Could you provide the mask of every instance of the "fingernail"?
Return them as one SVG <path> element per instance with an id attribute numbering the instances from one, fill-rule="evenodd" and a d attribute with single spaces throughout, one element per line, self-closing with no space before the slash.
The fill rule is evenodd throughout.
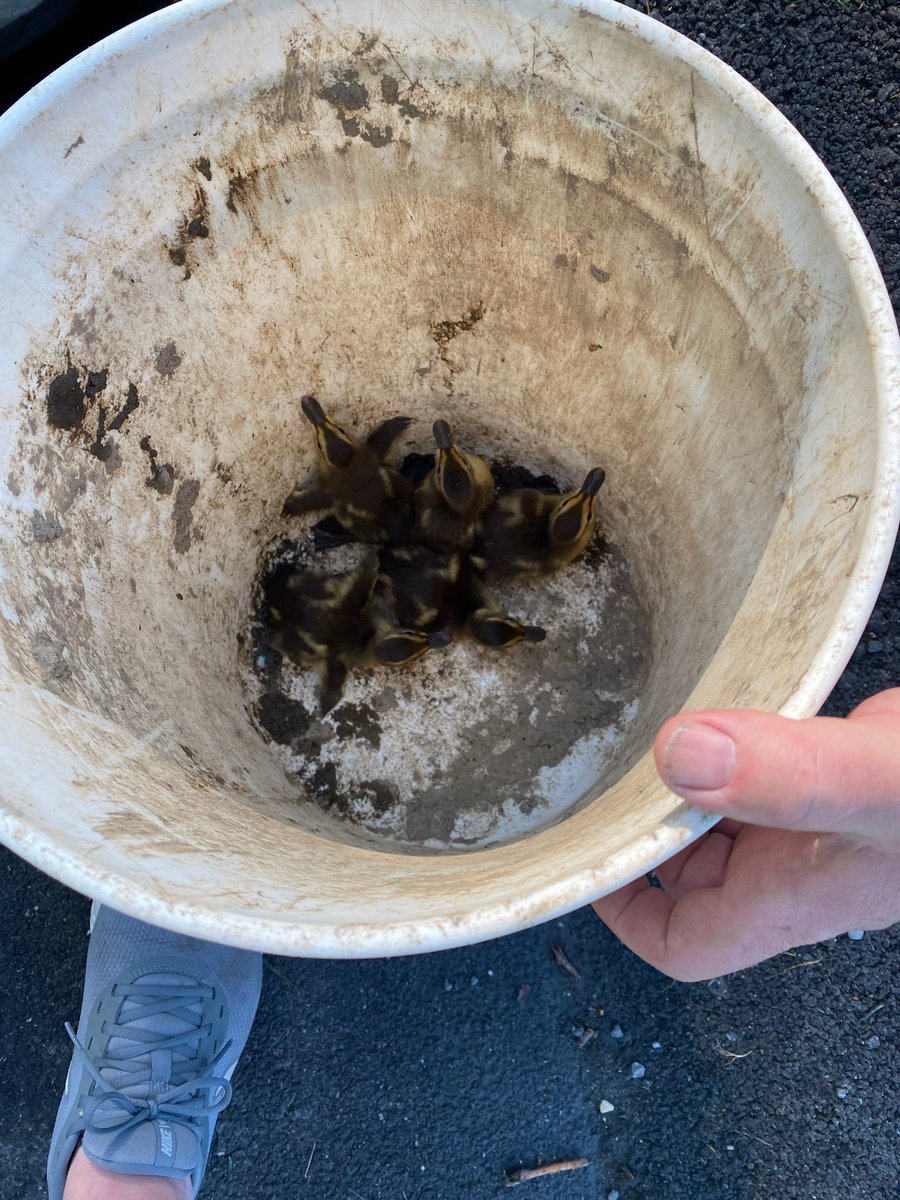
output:
<path id="1" fill-rule="evenodd" d="M 665 782 L 674 789 L 686 788 L 702 790 L 719 790 L 728 784 L 734 772 L 736 754 L 734 740 L 718 729 L 701 722 L 688 721 L 677 728 L 669 738 L 663 754 L 662 772 Z"/>

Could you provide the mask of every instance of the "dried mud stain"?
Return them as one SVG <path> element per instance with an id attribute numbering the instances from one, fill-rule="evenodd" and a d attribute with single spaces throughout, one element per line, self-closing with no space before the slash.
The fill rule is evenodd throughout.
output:
<path id="1" fill-rule="evenodd" d="M 319 97 L 327 101 L 340 111 L 346 113 L 368 108 L 369 104 L 369 94 L 366 85 L 360 81 L 358 70 L 352 68 L 346 68 L 337 74 L 330 76 L 332 82 L 324 83 L 318 93 Z"/>
<path id="2" fill-rule="evenodd" d="M 198 540 L 198 532 L 193 526 L 193 508 L 199 496 L 200 490 L 200 482 L 194 479 L 187 479 L 180 484 L 175 498 L 173 513 L 173 521 L 175 525 L 174 542 L 174 547 L 177 553 L 186 553 L 194 541 Z"/>
<path id="3" fill-rule="evenodd" d="M 171 377 L 182 362 L 182 357 L 178 354 L 175 342 L 171 340 L 159 349 L 155 362 L 155 370 L 164 377 Z"/>
<path id="4" fill-rule="evenodd" d="M 159 453 L 152 445 L 149 435 L 141 438 L 139 445 L 147 457 L 150 473 L 145 480 L 145 485 L 163 495 L 169 495 L 173 490 L 177 472 L 171 463 L 158 463 Z"/>
<path id="5" fill-rule="evenodd" d="M 78 370 L 71 364 L 67 370 L 52 379 L 47 390 L 46 407 L 48 423 L 54 428 L 70 432 L 80 429 L 87 412 L 85 388 L 81 385 Z"/>

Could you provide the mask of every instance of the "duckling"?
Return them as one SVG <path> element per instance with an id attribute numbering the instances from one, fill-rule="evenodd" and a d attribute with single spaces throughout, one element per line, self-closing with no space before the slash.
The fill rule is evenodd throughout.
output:
<path id="1" fill-rule="evenodd" d="M 450 632 L 445 630 L 430 632 L 420 630 L 406 629 L 392 625 L 389 620 L 376 623 L 376 631 L 370 646 L 370 650 L 375 659 L 383 665 L 402 666 L 414 661 L 432 649 L 445 648 L 452 640 Z"/>
<path id="2" fill-rule="evenodd" d="M 287 657 L 315 666 L 320 675 L 320 710 L 324 716 L 340 699 L 349 668 L 362 659 L 375 631 L 373 622 L 367 610 L 376 579 L 377 566 L 374 555 L 357 569 L 337 574 L 328 575 L 284 563 L 272 573 L 264 583 L 263 593 L 271 618 L 273 647 Z"/>
<path id="3" fill-rule="evenodd" d="M 363 442 L 328 418 L 315 396 L 307 395 L 301 401 L 302 412 L 314 427 L 318 458 L 316 481 L 312 486 L 296 485 L 283 506 L 284 515 L 297 515 L 318 510 L 328 510 L 347 531 L 348 538 L 370 543 L 405 539 L 413 522 L 410 506 L 412 485 L 384 461 L 395 441 L 410 425 L 411 417 L 390 418 L 377 426 Z"/>
<path id="4" fill-rule="evenodd" d="M 539 643 L 546 639 L 546 630 L 539 626 L 526 625 L 511 617 L 505 612 L 483 579 L 472 568 L 467 584 L 466 599 L 467 603 L 466 624 L 469 631 L 476 640 L 484 645 L 496 648 L 510 648 L 520 642 Z"/>
<path id="5" fill-rule="evenodd" d="M 546 639 L 546 630 L 539 626 L 526 626 L 506 614 L 500 609 L 482 608 L 472 614 L 468 623 L 469 630 L 477 641 L 487 646 L 499 648 L 509 648 L 524 640 L 530 643 L 539 643 Z"/>
<path id="6" fill-rule="evenodd" d="M 437 454 L 434 468 L 417 490 L 414 497 L 415 515 L 413 541 L 442 552 L 467 551 L 472 545 L 482 515 L 494 499 L 494 480 L 489 468 L 482 458 L 459 448 L 446 421 L 438 420 L 432 425 Z"/>
<path id="7" fill-rule="evenodd" d="M 457 606 L 457 591 L 462 579 L 463 555 L 445 554 L 426 546 L 413 544 L 404 546 L 394 545 L 383 547 L 379 553 L 379 565 L 376 593 L 390 610 L 398 624 L 415 629 L 431 631 L 443 629 L 453 620 Z"/>
<path id="8" fill-rule="evenodd" d="M 429 649 L 444 648 L 452 639 L 447 627 L 452 617 L 451 595 L 459 573 L 459 556 L 444 557 L 426 546 L 384 546 L 379 553 L 379 568 L 371 608 L 375 631 L 371 649 L 377 661 L 392 665 L 402 665 L 419 657 Z"/>
<path id="9" fill-rule="evenodd" d="M 517 579 L 548 574 L 572 562 L 587 547 L 594 530 L 597 512 L 596 498 L 606 476 L 602 468 L 593 468 L 580 487 L 562 496 L 557 496 L 530 489 L 519 490 L 499 498 L 484 518 L 479 542 L 473 553 L 473 562 L 490 579 Z"/>

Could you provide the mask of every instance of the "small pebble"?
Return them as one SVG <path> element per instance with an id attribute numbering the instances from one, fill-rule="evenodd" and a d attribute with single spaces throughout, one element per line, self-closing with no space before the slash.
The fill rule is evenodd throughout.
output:
<path id="1" fill-rule="evenodd" d="M 601 1114 L 607 1114 L 614 1111 L 614 1105 L 604 1098 L 599 1104 L 599 1110 Z"/>
<path id="2" fill-rule="evenodd" d="M 864 930 L 856 930 L 847 932 L 850 939 L 855 941 L 862 940 L 864 936 Z"/>
<path id="3" fill-rule="evenodd" d="M 847 1098 L 849 1094 L 849 1087 L 843 1086 L 838 1088 L 836 1093 L 838 1098 L 843 1100 Z"/>
<path id="4" fill-rule="evenodd" d="M 444 991 L 449 993 L 453 991 L 454 987 L 453 983 L 449 980 L 445 980 L 444 985 Z"/>
<path id="5" fill-rule="evenodd" d="M 623 1031 L 620 1025 L 616 1024 L 611 1031 L 611 1035 L 613 1038 L 620 1039 L 624 1036 Z"/>
<path id="6" fill-rule="evenodd" d="M 736 1148 L 731 1144 L 727 1144 L 726 1146 L 726 1150 L 728 1151 L 732 1151 Z"/>
<path id="7" fill-rule="evenodd" d="M 631 1074 L 633 1079 L 640 1079 L 644 1077 L 646 1073 L 646 1069 L 644 1065 L 638 1062 L 634 1062 L 631 1066 Z"/>
<path id="8" fill-rule="evenodd" d="M 883 642 L 877 641 L 872 641 L 867 644 L 867 651 L 871 654 L 878 654 L 883 652 Z"/>
<path id="9" fill-rule="evenodd" d="M 728 1032 L 726 1035 L 726 1040 L 732 1043 L 736 1043 L 739 1039 L 737 1034 L 733 1032 Z"/>
<path id="10" fill-rule="evenodd" d="M 661 1050 L 662 1046 L 661 1042 L 656 1041 L 652 1043 L 652 1048 L 655 1052 Z"/>
<path id="11" fill-rule="evenodd" d="M 880 1045 L 880 1038 L 878 1035 L 874 1035 L 868 1039 L 866 1043 L 867 1048 L 872 1049 L 877 1049 Z"/>
<path id="12" fill-rule="evenodd" d="M 479 981 L 478 977 L 472 976 L 470 980 L 470 987 L 475 990 L 478 987 Z"/>
<path id="13" fill-rule="evenodd" d="M 607 1200 L 619 1200 L 619 1193 L 617 1190 L 613 1190 L 608 1193 Z"/>

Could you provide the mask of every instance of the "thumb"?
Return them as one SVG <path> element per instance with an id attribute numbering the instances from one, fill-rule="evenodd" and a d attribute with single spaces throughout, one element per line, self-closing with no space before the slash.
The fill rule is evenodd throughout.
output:
<path id="1" fill-rule="evenodd" d="M 820 717 L 798 720 L 752 711 L 728 710 L 682 714 L 664 723 L 655 742 L 656 764 L 664 783 L 696 806 L 751 824 L 794 830 L 850 834 L 883 846 L 900 844 L 900 687 L 871 698 L 845 719 Z"/>

